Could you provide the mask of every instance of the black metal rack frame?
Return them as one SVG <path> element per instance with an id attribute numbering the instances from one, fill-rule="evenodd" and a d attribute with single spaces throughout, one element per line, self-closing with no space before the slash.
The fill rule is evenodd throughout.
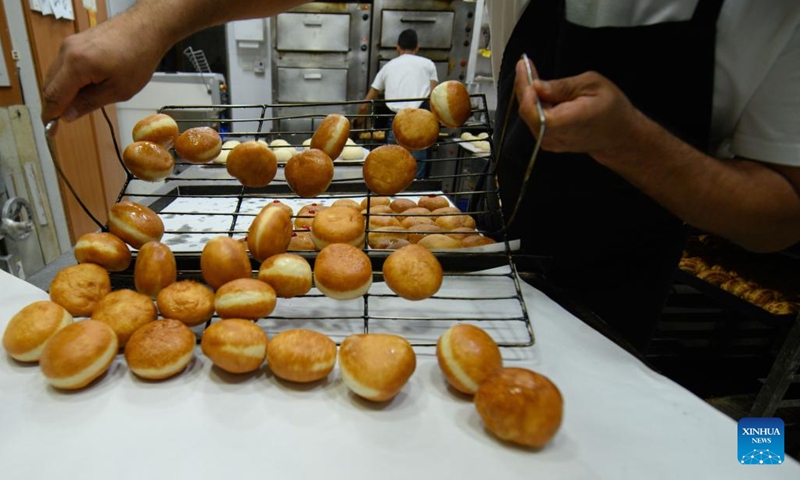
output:
<path id="1" fill-rule="evenodd" d="M 475 159 L 462 145 L 464 141 L 451 135 L 459 130 L 442 130 L 433 150 L 439 147 L 454 147 L 458 154 L 432 157 L 428 162 L 442 166 L 452 165 L 452 174 L 432 175 L 422 180 L 415 180 L 409 188 L 392 197 L 413 197 L 430 192 L 441 192 L 455 204 L 457 200 L 468 207 L 459 215 L 471 215 L 476 220 L 478 232 L 497 241 L 494 249 L 434 250 L 445 272 L 445 283 L 468 281 L 484 284 L 504 283 L 508 288 L 503 293 L 478 296 L 467 291 L 450 294 L 440 293 L 427 300 L 407 302 L 406 315 L 382 314 L 377 304 L 399 300 L 392 292 L 364 294 L 361 312 L 338 313 L 335 305 L 329 315 L 306 316 L 280 313 L 281 302 L 325 302 L 322 295 L 309 294 L 298 299 L 278 299 L 279 308 L 271 315 L 258 321 L 259 325 L 288 322 L 301 324 L 311 321 L 359 321 L 358 333 L 380 330 L 380 325 L 394 324 L 388 328 L 402 330 L 413 324 L 410 342 L 415 346 L 434 346 L 442 330 L 457 322 L 501 322 L 506 333 L 495 339 L 501 347 L 525 347 L 534 344 L 534 336 L 513 258 L 512 244 L 506 233 L 494 171 L 495 161 L 485 95 L 472 95 L 472 115 L 461 131 L 487 131 L 490 148 L 485 157 L 485 168 L 479 172 L 462 172 L 457 170 L 463 161 Z M 198 232 L 189 227 L 166 230 L 165 235 L 224 235 L 239 237 L 246 235 L 247 226 L 258 213 L 241 209 L 244 202 L 292 198 L 310 203 L 320 201 L 323 196 L 301 200 L 290 189 L 281 174 L 285 164 L 279 161 L 277 178 L 265 188 L 247 188 L 225 174 L 225 164 L 194 165 L 176 157 L 176 173 L 166 179 L 164 186 L 151 193 L 136 192 L 139 181 L 126 168 L 127 178 L 117 200 L 128 198 L 161 212 L 178 199 L 225 199 L 236 204 L 234 208 L 224 211 L 169 211 L 170 215 L 181 215 L 187 217 L 229 216 L 228 228 Z M 221 132 L 223 140 L 271 140 L 288 137 L 311 137 L 314 131 L 276 131 L 272 127 L 287 119 L 310 118 L 313 124 L 323 119 L 325 114 L 305 113 L 309 106 L 337 107 L 358 126 L 351 129 L 351 136 L 358 138 L 361 133 L 387 132 L 391 127 L 391 115 L 376 112 L 376 102 L 372 101 L 369 114 L 349 115 L 344 112 L 364 102 L 349 102 L 279 105 L 282 116 L 272 116 L 274 105 L 168 105 L 159 110 L 180 118 L 179 123 L 184 126 L 210 126 Z M 388 231 L 370 227 L 370 216 L 403 216 L 395 213 L 370 213 L 369 208 L 376 195 L 367 188 L 359 174 L 349 178 L 335 178 L 324 196 L 325 201 L 347 198 L 367 200 L 366 235 Z M 199 266 L 200 252 L 175 252 L 179 278 L 202 280 Z M 391 251 L 365 247 L 364 251 L 373 262 L 374 281 L 382 281 L 381 266 Z M 126 271 L 112 274 L 113 288 L 130 288 L 133 284 L 133 266 Z M 431 301 L 454 302 L 453 315 L 428 308 Z M 478 188 L 443 192 L 442 185 L 449 181 L 457 188 L 465 178 Z M 335 161 L 335 170 L 345 167 L 363 167 L 363 160 L 354 162 Z M 313 265 L 317 251 L 289 251 L 305 257 Z M 370 150 L 385 143 L 369 139 L 359 144 Z M 236 124 L 246 124 L 255 128 L 232 132 Z M 215 317 L 209 323 L 195 330 L 199 336 Z M 500 273 L 486 269 L 505 266 Z M 258 262 L 251 260 L 254 272 L 258 270 Z M 193 168 L 191 179 L 183 173 Z M 300 148 L 295 142 L 291 147 Z"/>

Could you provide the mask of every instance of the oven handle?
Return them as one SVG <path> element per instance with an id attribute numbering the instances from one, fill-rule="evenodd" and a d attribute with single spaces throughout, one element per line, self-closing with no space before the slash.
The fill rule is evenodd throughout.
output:
<path id="1" fill-rule="evenodd" d="M 322 74 L 320 73 L 306 73 L 308 74 L 304 74 L 304 79 L 307 80 L 321 80 L 322 78 Z"/>
<path id="2" fill-rule="evenodd" d="M 308 27 L 321 27 L 323 24 L 322 20 L 311 20 L 305 19 L 307 20 L 303 20 L 303 24 Z"/>
<path id="3" fill-rule="evenodd" d="M 400 22 L 403 23 L 436 23 L 436 18 L 429 17 L 417 18 L 411 18 L 401 17 Z"/>

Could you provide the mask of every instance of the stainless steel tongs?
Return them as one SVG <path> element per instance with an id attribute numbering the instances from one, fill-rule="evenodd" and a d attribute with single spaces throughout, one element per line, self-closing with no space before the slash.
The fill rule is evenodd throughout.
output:
<path id="1" fill-rule="evenodd" d="M 541 102 L 537 95 L 536 100 L 536 107 L 540 123 L 539 130 L 532 153 L 525 171 L 519 195 L 509 218 L 506 226 L 510 227 L 514 221 L 522 203 L 533 168 L 539 151 L 546 127 L 544 111 Z M 506 116 L 500 136 L 500 152 L 502 152 L 508 120 L 511 111 L 514 106 L 516 95 L 512 95 L 510 99 L 506 112 Z M 524 52 L 521 57 L 525 63 L 528 85 L 532 85 L 535 78 L 536 78 L 531 68 L 529 59 Z M 498 152 L 498 162 L 500 156 Z"/>

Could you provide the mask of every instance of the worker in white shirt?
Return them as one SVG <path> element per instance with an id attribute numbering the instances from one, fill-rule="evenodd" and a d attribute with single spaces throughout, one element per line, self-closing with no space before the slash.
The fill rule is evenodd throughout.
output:
<path id="1" fill-rule="evenodd" d="M 398 56 L 390 61 L 379 70 L 364 100 L 368 102 L 377 99 L 382 91 L 388 108 L 395 113 L 406 107 L 417 108 L 427 108 L 427 104 L 421 100 L 406 100 L 413 99 L 427 98 L 438 81 L 435 66 L 431 60 L 417 55 L 419 48 L 417 33 L 411 29 L 406 29 L 399 35 L 396 47 Z M 418 163 L 417 178 L 425 177 L 426 169 L 427 150 L 412 152 Z M 370 112 L 370 103 L 365 103 L 359 106 L 358 113 L 364 115 Z M 387 136 L 387 143 L 396 143 L 391 129 Z M 391 101 L 396 99 L 407 99 L 403 101 Z"/>

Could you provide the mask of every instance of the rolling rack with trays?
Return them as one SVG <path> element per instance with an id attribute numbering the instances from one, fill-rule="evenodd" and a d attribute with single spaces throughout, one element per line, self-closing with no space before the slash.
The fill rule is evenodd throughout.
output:
<path id="1" fill-rule="evenodd" d="M 472 94 L 472 115 L 462 129 L 489 132 L 490 151 L 483 155 L 485 166 L 480 172 L 460 172 L 455 169 L 466 160 L 474 160 L 467 149 L 459 147 L 462 142 L 441 129 L 438 141 L 428 151 L 459 153 L 428 159 L 431 171 L 444 172 L 415 180 L 409 188 L 391 197 L 415 199 L 425 195 L 446 195 L 451 203 L 468 206 L 460 215 L 472 215 L 480 234 L 496 240 L 494 244 L 481 247 L 434 251 L 444 270 L 443 287 L 431 298 L 413 302 L 400 298 L 382 284 L 374 284 L 362 298 L 346 301 L 331 300 L 314 290 L 303 296 L 289 299 L 281 298 L 272 314 L 256 323 L 271 334 L 287 328 L 310 328 L 326 333 L 338 343 L 348 334 L 375 332 L 394 333 L 404 336 L 413 346 L 426 347 L 435 346 L 439 336 L 454 323 L 469 322 L 488 328 L 500 347 L 525 347 L 534 344 L 534 335 L 512 254 L 516 243 L 507 239 L 494 172 L 494 158 L 485 96 Z M 370 226 L 370 217 L 403 215 L 395 213 L 370 213 L 369 209 L 377 195 L 366 188 L 361 171 L 368 151 L 384 143 L 374 139 L 391 127 L 369 128 L 382 123 L 391 125 L 391 115 L 376 113 L 373 100 L 369 114 L 353 115 L 346 112 L 364 101 L 317 104 L 279 105 L 281 116 L 271 116 L 276 105 L 222 105 L 204 106 L 170 105 L 160 108 L 187 126 L 210 126 L 219 131 L 221 125 L 226 125 L 223 141 L 293 139 L 289 146 L 296 149 L 302 148 L 299 138 L 310 138 L 315 130 L 280 130 L 281 123 L 296 124 L 285 120 L 310 119 L 312 127 L 325 117 L 326 113 L 307 113 L 310 108 L 340 109 L 339 113 L 362 122 L 362 128 L 351 128 L 351 135 L 363 139 L 364 157 L 359 160 L 334 159 L 334 179 L 326 192 L 314 198 L 300 198 L 292 192 L 283 176 L 285 162 L 279 161 L 277 176 L 268 186 L 261 188 L 244 187 L 227 173 L 225 165 L 214 163 L 197 165 L 176 157 L 174 173 L 158 185 L 136 179 L 126 168 L 127 178 L 117 200 L 127 199 L 146 205 L 159 214 L 165 225 L 163 241 L 175 254 L 179 280 L 191 279 L 203 282 L 199 265 L 202 246 L 212 237 L 224 235 L 243 240 L 256 214 L 268 203 L 277 200 L 292 206 L 296 216 L 300 206 L 312 203 L 329 204 L 340 198 L 366 202 L 366 236 L 386 231 Z M 376 249 L 365 245 L 364 250 L 372 262 L 374 282 L 381 282 L 381 265 L 392 250 Z M 125 271 L 111 274 L 113 289 L 133 288 L 133 264 Z M 312 266 L 318 251 L 288 251 L 305 257 Z M 455 186 L 469 184 L 471 189 L 443 191 L 442 184 Z M 207 323 L 193 329 L 199 337 L 209 324 L 219 319 L 215 316 Z M 199 112 L 223 112 L 214 118 L 203 118 Z M 260 264 L 251 258 L 252 268 L 256 274 Z"/>

